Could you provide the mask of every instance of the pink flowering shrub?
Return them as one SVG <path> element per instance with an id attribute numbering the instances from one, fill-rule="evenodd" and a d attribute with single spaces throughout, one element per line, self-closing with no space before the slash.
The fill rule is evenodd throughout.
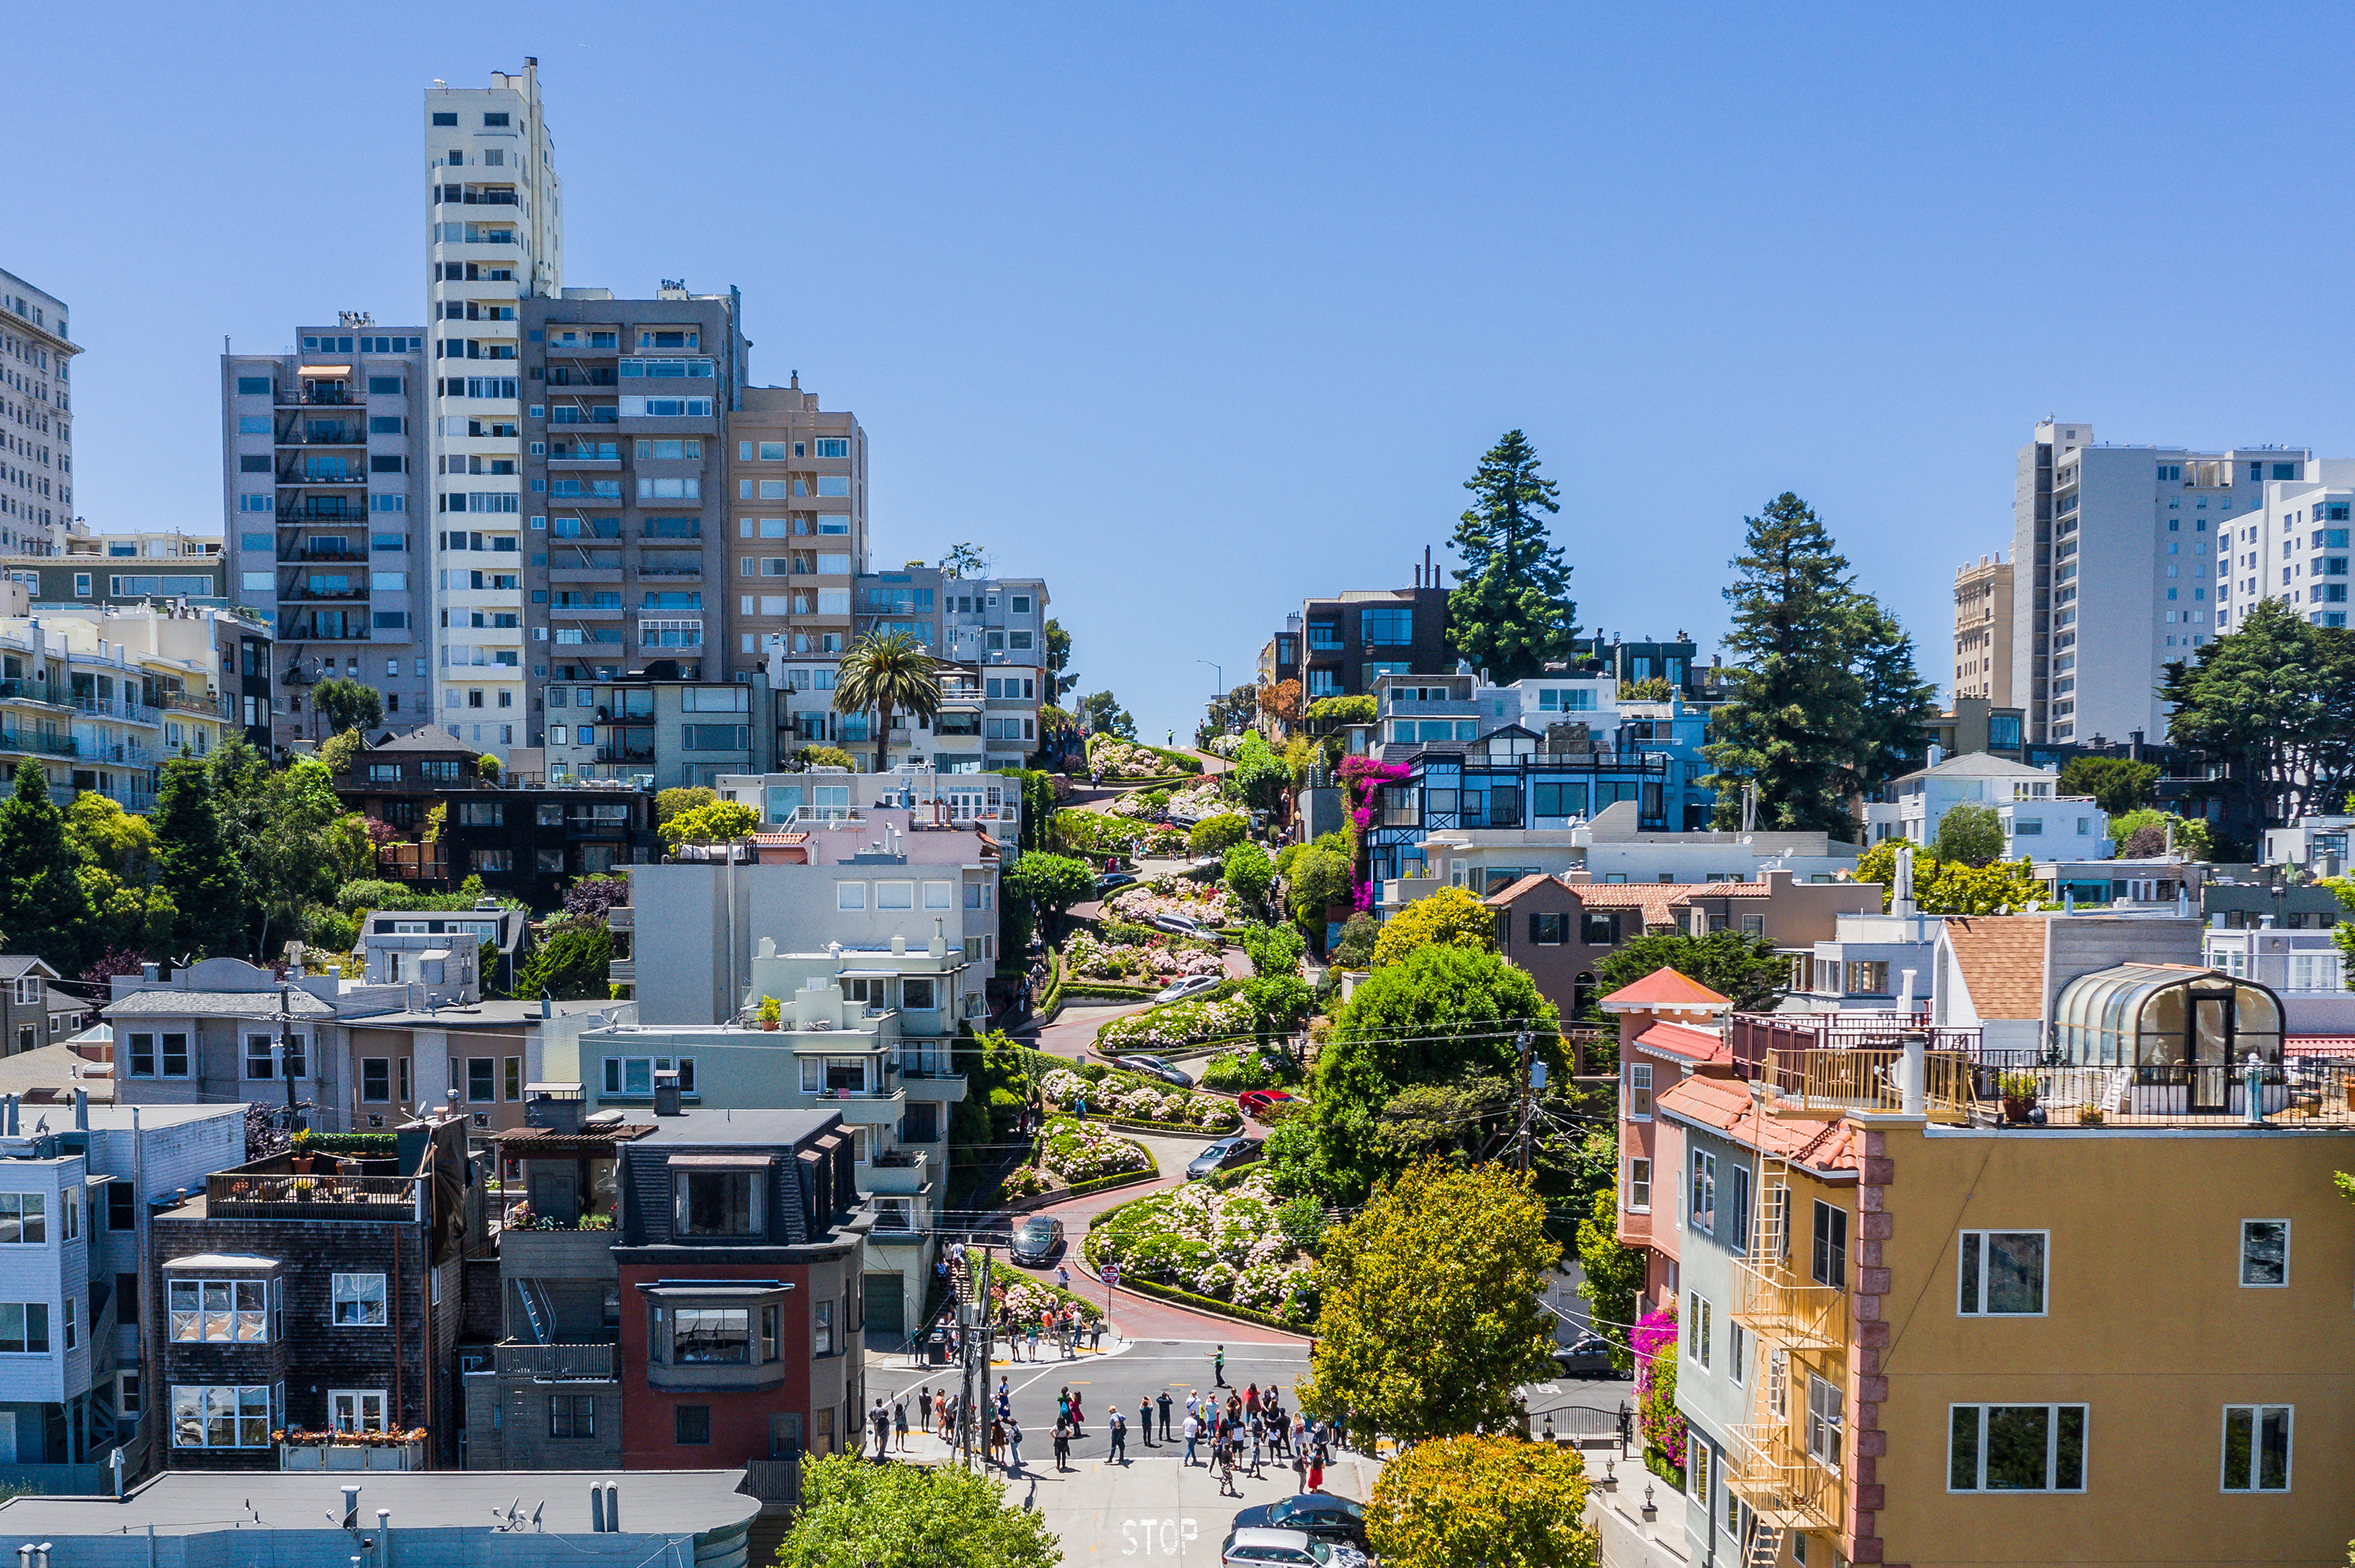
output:
<path id="1" fill-rule="evenodd" d="M 1646 1465 L 1681 1483 L 1686 1462 L 1687 1425 L 1675 1404 L 1678 1355 L 1677 1317 L 1673 1308 L 1647 1313 L 1636 1325 L 1629 1342 L 1636 1362 L 1636 1388 L 1639 1430 L 1646 1444 Z M 1655 1457 L 1668 1468 L 1653 1464 Z"/>

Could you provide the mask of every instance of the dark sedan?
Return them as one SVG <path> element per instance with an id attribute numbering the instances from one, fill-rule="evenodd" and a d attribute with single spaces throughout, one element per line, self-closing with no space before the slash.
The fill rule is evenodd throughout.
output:
<path id="1" fill-rule="evenodd" d="M 1241 1510 L 1233 1520 L 1233 1529 L 1282 1529 L 1301 1531 L 1317 1539 L 1348 1543 L 1363 1551 L 1366 1546 L 1363 1504 L 1342 1497 L 1318 1493 L 1283 1498 L 1276 1502 Z"/>
<path id="2" fill-rule="evenodd" d="M 1013 1262 L 1027 1266 L 1043 1266 L 1053 1259 L 1065 1242 L 1062 1222 L 1053 1217 L 1033 1214 L 1014 1223 L 1007 1253 Z"/>
<path id="3" fill-rule="evenodd" d="M 1199 1179 L 1259 1159 L 1262 1151 L 1262 1140 L 1241 1136 L 1232 1136 L 1208 1144 L 1187 1168 L 1188 1179 Z"/>
<path id="4" fill-rule="evenodd" d="M 1552 1352 L 1558 1372 L 1562 1377 L 1609 1378 L 1617 1375 L 1612 1364 L 1609 1344 L 1598 1335 L 1589 1331 L 1581 1333 L 1569 1344 L 1557 1344 Z"/>
<path id="5" fill-rule="evenodd" d="M 1194 1086 L 1193 1078 L 1173 1065 L 1156 1056 L 1139 1054 L 1132 1054 L 1109 1058 L 1112 1065 L 1135 1073 L 1173 1087 L 1190 1088 Z"/>
<path id="6" fill-rule="evenodd" d="M 1095 879 L 1094 889 L 1099 898 L 1135 883 L 1138 879 L 1133 874 L 1123 872 L 1112 872 L 1099 874 Z"/>

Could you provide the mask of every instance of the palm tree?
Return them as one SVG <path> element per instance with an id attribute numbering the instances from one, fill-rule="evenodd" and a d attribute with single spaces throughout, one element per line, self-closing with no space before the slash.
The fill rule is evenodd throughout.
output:
<path id="1" fill-rule="evenodd" d="M 832 708 L 844 715 L 875 711 L 879 718 L 876 771 L 887 771 L 889 737 L 895 713 L 903 713 L 930 723 L 940 708 L 941 695 L 935 660 L 913 636 L 903 631 L 884 635 L 869 634 L 851 647 L 839 661 Z"/>

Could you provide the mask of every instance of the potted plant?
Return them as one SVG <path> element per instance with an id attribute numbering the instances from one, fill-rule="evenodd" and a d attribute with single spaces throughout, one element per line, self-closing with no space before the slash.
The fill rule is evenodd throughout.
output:
<path id="1" fill-rule="evenodd" d="M 1998 1093 L 2006 1121 L 2017 1124 L 2026 1124 L 2037 1100 L 2039 1086 L 2036 1078 L 2027 1072 L 2005 1072 L 1998 1076 Z"/>
<path id="2" fill-rule="evenodd" d="M 314 1135 L 309 1128 L 298 1128 L 292 1136 L 291 1162 L 293 1171 L 300 1174 L 310 1174 L 314 1170 L 316 1156 L 313 1150 Z"/>
<path id="3" fill-rule="evenodd" d="M 780 999 L 773 996 L 763 998 L 760 1003 L 759 1017 L 761 1027 L 765 1031 L 773 1032 L 779 1030 L 781 1024 L 782 1006 Z"/>
<path id="4" fill-rule="evenodd" d="M 2100 1106 L 2088 1102 L 2078 1107 L 2077 1120 L 2081 1126 L 2101 1126 L 2105 1121 L 2105 1113 Z"/>

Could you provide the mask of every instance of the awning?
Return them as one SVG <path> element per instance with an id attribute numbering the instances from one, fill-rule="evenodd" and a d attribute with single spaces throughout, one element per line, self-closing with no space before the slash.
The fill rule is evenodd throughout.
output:
<path id="1" fill-rule="evenodd" d="M 669 1157 L 666 1166 L 676 1169 L 738 1170 L 761 1170 L 772 1165 L 774 1157 L 770 1155 L 679 1154 Z"/>
<path id="2" fill-rule="evenodd" d="M 303 377 L 316 378 L 346 378 L 353 374 L 349 366 L 314 366 L 306 365 L 300 367 L 299 373 Z"/>
<path id="3" fill-rule="evenodd" d="M 208 1254 L 189 1255 L 167 1261 L 163 1266 L 166 1269 L 216 1270 L 266 1269 L 280 1266 L 279 1260 L 251 1255 Z"/>

